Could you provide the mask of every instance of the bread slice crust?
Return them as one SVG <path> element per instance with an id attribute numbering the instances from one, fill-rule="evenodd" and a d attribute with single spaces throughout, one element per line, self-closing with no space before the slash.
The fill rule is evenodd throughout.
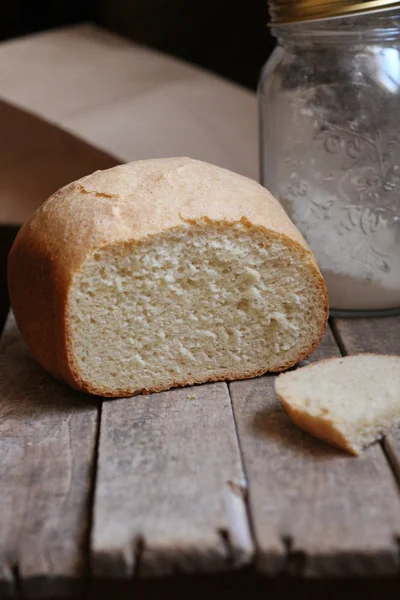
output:
<path id="1" fill-rule="evenodd" d="M 275 391 L 278 398 L 282 403 L 288 415 L 294 424 L 314 437 L 323 440 L 332 446 L 345 451 L 354 456 L 359 456 L 365 446 L 356 444 L 349 435 L 346 436 L 344 432 L 339 430 L 332 416 L 327 413 L 317 416 L 311 415 L 306 406 L 302 405 L 294 396 L 283 389 L 284 379 L 286 374 L 282 374 L 276 378 L 275 387 Z M 371 353 L 360 353 L 348 356 L 324 359 L 301 368 L 300 371 L 318 370 L 322 365 L 339 363 L 345 360 L 352 360 L 363 357 L 398 359 L 400 367 L 400 357 L 393 355 L 383 355 Z M 379 439 L 389 431 L 389 428 L 384 431 L 381 431 L 370 443 Z M 399 411 L 399 423 L 400 421 L 400 409 Z"/>

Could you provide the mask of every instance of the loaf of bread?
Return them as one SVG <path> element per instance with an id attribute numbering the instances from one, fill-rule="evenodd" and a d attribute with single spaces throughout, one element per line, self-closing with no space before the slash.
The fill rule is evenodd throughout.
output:
<path id="1" fill-rule="evenodd" d="M 18 325 L 34 357 L 51 373 L 77 389 L 104 396 L 115 397 L 165 390 L 172 387 L 217 380 L 247 378 L 269 371 L 280 371 L 306 357 L 317 347 L 326 326 L 328 308 L 326 286 L 310 250 L 279 204 L 262 186 L 244 177 L 213 165 L 185 158 L 171 158 L 135 162 L 92 174 L 61 189 L 42 205 L 20 231 L 9 255 L 9 288 L 12 305 Z"/>
<path id="2" fill-rule="evenodd" d="M 393 428 L 400 425 L 400 357 L 368 354 L 364 354 L 322 361 L 294 371 L 280 375 L 276 380 L 275 386 L 276 392 L 294 423 L 311 434 L 354 455 L 358 455 L 364 447 L 379 439 Z"/>

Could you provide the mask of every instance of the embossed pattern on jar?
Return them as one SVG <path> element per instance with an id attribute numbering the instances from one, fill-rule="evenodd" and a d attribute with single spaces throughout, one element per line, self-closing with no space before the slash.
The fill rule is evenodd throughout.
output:
<path id="1" fill-rule="evenodd" d="M 261 165 L 263 182 L 279 199 L 314 251 L 328 284 L 331 308 L 337 311 L 383 311 L 400 309 L 400 25 L 397 13 L 390 13 L 299 25 L 276 29 L 281 45 L 264 71 L 260 83 Z"/>

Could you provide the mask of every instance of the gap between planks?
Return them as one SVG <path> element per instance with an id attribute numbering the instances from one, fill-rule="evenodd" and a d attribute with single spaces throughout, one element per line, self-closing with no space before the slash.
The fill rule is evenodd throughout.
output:
<path id="1" fill-rule="evenodd" d="M 213 383 L 198 386 L 175 389 L 165 392 L 103 403 L 91 549 L 93 575 L 127 579 L 136 576 L 156 576 L 187 572 L 207 572 L 237 569 L 251 562 L 254 551 L 245 502 L 246 486 L 235 428 L 230 397 L 226 383 Z"/>
<path id="2" fill-rule="evenodd" d="M 332 324 L 335 337 L 344 354 L 349 355 L 353 354 L 366 353 L 389 354 L 400 355 L 400 316 L 385 317 L 348 319 L 339 318 L 333 319 Z M 396 429 L 382 440 L 381 444 L 400 489 L 400 430 Z M 398 540 L 400 553 L 400 537 Z"/>
<path id="3" fill-rule="evenodd" d="M 19 386 L 27 372 L 40 391 L 36 401 L 13 405 L 11 419 L 20 425 L 17 451 L 29 437 L 40 450 L 37 462 L 29 451 L 26 471 L 33 469 L 39 482 L 27 499 L 22 487 L 8 505 L 15 517 L 12 528 L 0 537 L 0 571 L 6 591 L 15 593 L 15 582 L 28 597 L 44 590 L 65 591 L 65 582 L 76 585 L 84 575 L 85 551 L 88 547 L 85 524 L 93 481 L 90 477 L 98 448 L 98 464 L 91 543 L 92 575 L 130 577 L 135 570 L 145 575 L 238 568 L 253 560 L 253 544 L 244 497 L 245 481 L 242 459 L 249 479 L 251 519 L 257 544 L 257 562 L 262 570 L 274 574 L 283 572 L 319 575 L 394 573 L 398 567 L 398 554 L 394 539 L 399 530 L 398 494 L 380 446 L 373 446 L 359 460 L 344 456 L 294 428 L 273 395 L 273 376 L 231 383 L 231 399 L 224 383 L 184 388 L 148 397 L 105 402 L 100 420 L 97 406 L 78 403 L 76 394 L 36 369 L 24 353 L 22 367 L 7 384 Z M 53 495 L 58 488 L 65 508 L 71 504 L 71 494 L 52 485 L 61 483 L 69 458 L 63 426 L 68 412 L 72 407 L 73 436 L 79 468 L 75 473 L 74 513 L 66 509 L 60 513 Z M 330 331 L 312 360 L 339 353 Z M 53 533 L 61 522 L 69 548 L 59 547 Z M 337 324 L 344 342 L 352 352 L 348 325 Z M 49 410 L 49 422 L 35 419 L 36 408 Z M 387 323 L 389 338 L 397 344 L 392 321 Z M 2 397 L 4 401 L 7 365 L 3 365 Z M 61 392 L 62 400 L 58 412 L 52 399 Z M 13 337 L 19 363 L 21 359 L 18 339 Z M 47 451 L 52 440 L 58 447 L 57 453 Z M 41 545 L 33 551 L 30 547 L 39 536 Z M 148 474 L 154 474 L 154 485 L 148 486 Z M 50 551 L 53 559 L 51 570 L 46 559 Z M 15 468 L 17 457 L 13 452 L 11 467 Z M 54 455 L 62 461 L 52 466 Z M 376 332 L 368 337 L 376 344 Z M 132 452 L 134 444 L 143 451 Z M 24 474 L 16 474 L 24 484 Z M 190 400 L 191 410 L 185 410 Z"/>
<path id="4" fill-rule="evenodd" d="M 0 520 L 0 591 L 2 595 L 31 597 L 71 594 L 81 590 L 89 576 L 130 577 L 134 571 L 149 575 L 189 571 L 219 571 L 238 568 L 251 562 L 254 550 L 248 523 L 244 496 L 246 488 L 227 385 L 220 383 L 181 389 L 147 397 L 104 402 L 102 406 L 52 379 L 31 359 L 10 315 L 2 340 L 0 411 L 1 482 L 0 511 L 9 518 Z"/>
<path id="5" fill-rule="evenodd" d="M 48 596 L 67 596 L 81 593 L 87 576 L 88 523 L 98 407 L 97 402 L 72 390 L 58 382 L 40 368 L 30 356 L 19 334 L 11 312 L 1 339 L 0 366 L 0 570 L 0 598 L 22 596 L 26 598 Z"/>
<path id="6" fill-rule="evenodd" d="M 368 448 L 360 458 L 353 458 L 313 438 L 293 425 L 274 394 L 274 376 L 268 375 L 257 379 L 233 382 L 229 384 L 249 489 L 249 504 L 257 551 L 256 562 L 261 571 L 271 575 L 286 573 L 307 576 L 339 576 L 395 574 L 399 571 L 399 550 L 397 540 L 400 530 L 400 502 L 397 486 L 380 444 Z M 332 333 L 329 329 L 321 345 L 308 362 L 341 355 Z"/>

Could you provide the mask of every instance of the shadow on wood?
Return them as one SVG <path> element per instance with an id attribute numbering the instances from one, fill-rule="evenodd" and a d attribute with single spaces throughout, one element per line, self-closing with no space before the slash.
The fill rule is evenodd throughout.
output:
<path id="1" fill-rule="evenodd" d="M 291 449 L 306 456 L 312 456 L 313 460 L 324 459 L 324 460 L 335 459 L 339 456 L 343 456 L 351 460 L 352 457 L 344 452 L 331 447 L 295 426 L 284 411 L 278 408 L 276 410 L 268 408 L 255 413 L 251 426 L 255 436 L 266 439 L 271 439 L 276 444 L 281 444 L 285 450 Z"/>
<path id="2" fill-rule="evenodd" d="M 19 227 L 17 226 L 0 226 L 0 335 L 1 335 L 9 308 L 9 301 L 7 289 L 7 256 L 13 242 L 17 234 Z"/>
<path id="3" fill-rule="evenodd" d="M 7 422 L 10 430 L 13 426 L 9 419 L 18 418 L 19 425 L 23 417 L 32 418 L 35 414 L 42 419 L 37 425 L 43 427 L 46 414 L 62 413 L 71 414 L 72 410 L 85 412 L 91 408 L 99 406 L 99 398 L 74 391 L 65 384 L 58 381 L 44 370 L 31 356 L 15 324 L 14 317 L 10 315 L 8 323 L 1 340 L 0 370 L 1 384 L 1 395 L 0 399 L 1 413 L 0 422 Z"/>

